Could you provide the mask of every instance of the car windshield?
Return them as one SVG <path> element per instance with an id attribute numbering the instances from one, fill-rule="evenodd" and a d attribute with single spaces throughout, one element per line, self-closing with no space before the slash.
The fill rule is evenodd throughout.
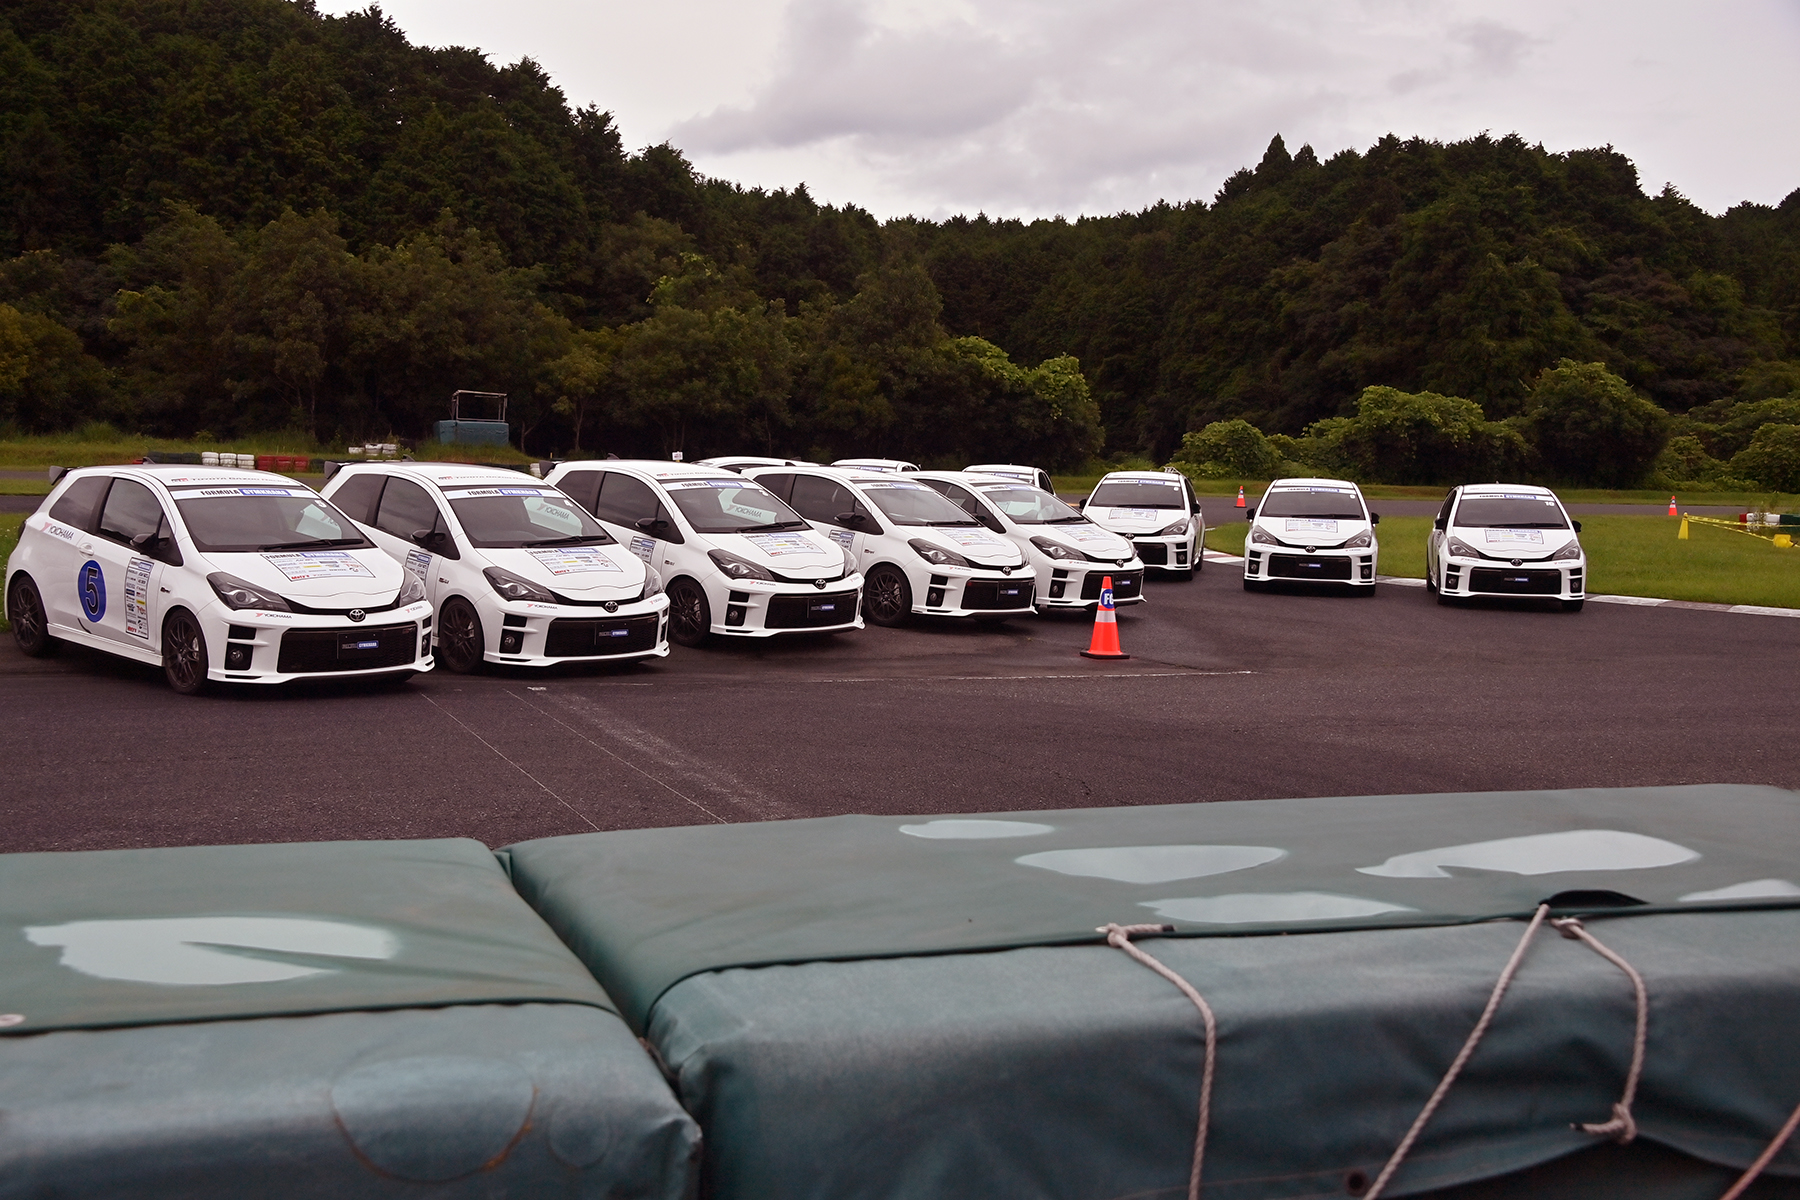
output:
<path id="1" fill-rule="evenodd" d="M 573 501 L 552 487 L 485 486 L 466 488 L 445 488 L 445 495 L 470 544 L 479 548 L 518 548 L 610 544 L 614 539 Z"/>
<path id="2" fill-rule="evenodd" d="M 1015 523 L 1026 524 L 1086 523 L 1088 519 L 1054 496 L 1033 487 L 992 485 L 980 488 L 986 499 Z"/>
<path id="3" fill-rule="evenodd" d="M 1356 489 L 1332 487 L 1276 488 L 1264 496 L 1257 510 L 1257 516 L 1331 519 L 1364 520 L 1367 515 Z"/>
<path id="4" fill-rule="evenodd" d="M 1533 494 L 1496 495 L 1464 496 L 1455 511 L 1454 524 L 1458 527 L 1473 528 L 1564 529 L 1569 525 L 1554 497 Z"/>
<path id="5" fill-rule="evenodd" d="M 195 546 L 202 552 L 247 553 L 281 550 L 309 550 L 324 547 L 351 549 L 372 547 L 351 521 L 319 495 L 303 487 L 241 485 L 175 490 L 176 506 Z"/>
<path id="6" fill-rule="evenodd" d="M 1144 508 L 1149 509 L 1183 509 L 1187 507 L 1183 490 L 1179 484 L 1144 480 L 1117 480 L 1100 483 L 1088 503 L 1088 507 Z"/>
<path id="7" fill-rule="evenodd" d="M 742 479 L 679 480 L 665 484 L 665 489 L 690 525 L 700 534 L 724 534 L 810 528 L 809 523 L 771 493 L 753 482 Z"/>
<path id="8" fill-rule="evenodd" d="M 895 524 L 903 526 L 971 526 L 979 524 L 961 508 L 937 492 L 922 484 L 897 481 L 893 483 L 866 483 L 859 485 L 863 494 Z"/>

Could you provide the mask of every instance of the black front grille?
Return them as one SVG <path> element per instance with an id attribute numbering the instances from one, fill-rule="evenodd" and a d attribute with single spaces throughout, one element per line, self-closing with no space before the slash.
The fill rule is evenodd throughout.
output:
<path id="1" fill-rule="evenodd" d="M 840 625 L 854 621 L 857 604 L 857 592 L 852 590 L 814 595 L 779 595 L 771 597 L 765 622 L 765 629 L 792 629 Z"/>
<path id="2" fill-rule="evenodd" d="M 1534 570 L 1507 568 L 1475 568 L 1470 571 L 1469 591 L 1485 593 L 1531 595 L 1555 595 L 1560 593 L 1562 586 L 1561 572 L 1556 570 Z"/>
<path id="3" fill-rule="evenodd" d="M 1031 582 L 1023 580 L 992 581 L 988 580 L 971 580 L 964 586 L 962 608 L 972 610 L 1011 610 L 1031 607 L 1033 600 L 1033 586 Z"/>
<path id="4" fill-rule="evenodd" d="M 1133 544 L 1137 554 L 1146 565 L 1165 565 L 1169 562 L 1168 555 L 1169 547 L 1167 543 L 1155 542 L 1140 542 Z"/>
<path id="5" fill-rule="evenodd" d="M 358 609 L 354 607 L 350 608 L 330 608 L 312 607 L 289 598 L 285 598 L 292 611 L 309 615 L 324 615 L 345 616 Z M 391 611 L 402 606 L 398 601 L 398 592 L 395 597 L 388 602 L 360 607 L 360 611 L 371 614 Z"/>
<path id="6" fill-rule="evenodd" d="M 544 653 L 546 657 L 606 657 L 652 650 L 656 647 L 659 615 L 652 615 L 624 618 L 559 618 L 552 621 L 547 634 Z"/>
<path id="7" fill-rule="evenodd" d="M 277 668 L 280 673 L 310 673 L 382 669 L 407 665 L 415 660 L 418 650 L 418 626 L 409 623 L 376 627 L 323 630 L 286 630 L 282 636 Z"/>
<path id="8" fill-rule="evenodd" d="M 1122 599 L 1137 598 L 1141 593 L 1142 570 L 1141 571 L 1115 572 L 1111 574 L 1115 602 Z M 1107 573 L 1103 571 L 1090 571 L 1084 579 L 1081 596 L 1084 600 L 1099 600 L 1102 582 Z"/>
<path id="9" fill-rule="evenodd" d="M 1309 580 L 1347 581 L 1351 579 L 1352 561 L 1347 557 L 1331 557 L 1327 558 L 1277 554 L 1271 554 L 1269 558 L 1269 577 Z"/>

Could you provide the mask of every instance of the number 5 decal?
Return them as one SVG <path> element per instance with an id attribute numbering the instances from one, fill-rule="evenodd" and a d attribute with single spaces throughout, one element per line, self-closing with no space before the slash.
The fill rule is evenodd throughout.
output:
<path id="1" fill-rule="evenodd" d="M 106 590 L 103 572 L 97 561 L 89 559 L 78 571 L 78 592 L 84 612 L 89 622 L 98 623 L 104 616 L 106 608 Z"/>

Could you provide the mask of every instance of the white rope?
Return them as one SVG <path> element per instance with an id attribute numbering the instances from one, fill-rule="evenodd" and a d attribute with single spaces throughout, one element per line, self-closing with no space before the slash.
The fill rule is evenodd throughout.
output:
<path id="1" fill-rule="evenodd" d="M 1540 904 L 1501 974 L 1477 1023 L 1439 1084 L 1374 1182 L 1364 1196 L 1364 1200 L 1378 1199 L 1480 1042 L 1524 956 L 1532 938 L 1549 912 L 1549 904 Z"/>
<path id="2" fill-rule="evenodd" d="M 1132 935 L 1158 934 L 1172 932 L 1169 926 L 1153 924 L 1123 925 L 1110 923 L 1096 930 L 1106 935 L 1109 944 L 1123 951 L 1176 986 L 1201 1013 L 1205 1029 L 1204 1062 L 1200 1089 L 1198 1123 L 1187 1194 L 1189 1200 L 1198 1200 L 1201 1189 L 1201 1175 L 1210 1116 L 1210 1100 L 1214 1077 L 1216 1054 L 1216 1019 L 1204 997 L 1185 979 L 1131 942 Z"/>
<path id="3" fill-rule="evenodd" d="M 1636 1023 L 1632 1059 L 1621 1098 L 1613 1107 L 1611 1120 L 1601 1123 L 1578 1124 L 1574 1127 L 1596 1136 L 1613 1136 L 1620 1145 L 1631 1143 L 1637 1135 L 1637 1128 L 1631 1110 L 1640 1078 L 1646 1051 L 1648 1008 L 1646 986 L 1640 974 L 1625 960 L 1591 935 L 1577 917 L 1551 919 L 1551 923 L 1565 937 L 1582 942 L 1627 974 L 1634 986 L 1636 1001 Z"/>
<path id="4" fill-rule="evenodd" d="M 1796 1107 L 1770 1144 L 1720 1200 L 1737 1200 L 1774 1158 L 1800 1125 L 1800 1107 Z"/>

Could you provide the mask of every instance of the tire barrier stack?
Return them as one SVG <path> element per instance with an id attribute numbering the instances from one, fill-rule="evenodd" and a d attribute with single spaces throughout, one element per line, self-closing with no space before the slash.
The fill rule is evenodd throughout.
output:
<path id="1" fill-rule="evenodd" d="M 752 1197 L 1325 1197 L 1719 1197 L 1768 1149 L 1800 1097 L 1800 795 L 1768 787 L 1703 786 L 1221 803 L 908 819 L 865 816 L 577 835 L 518 844 L 494 854 L 463 841 L 0 855 L 0 1140 L 0 1195 L 116 1195 Z M 1800 1196 L 1800 1149 L 1781 1145 L 1748 1196 Z M 1209 1025 L 1216 1034 L 1202 1178 L 1190 1189 Z"/>

